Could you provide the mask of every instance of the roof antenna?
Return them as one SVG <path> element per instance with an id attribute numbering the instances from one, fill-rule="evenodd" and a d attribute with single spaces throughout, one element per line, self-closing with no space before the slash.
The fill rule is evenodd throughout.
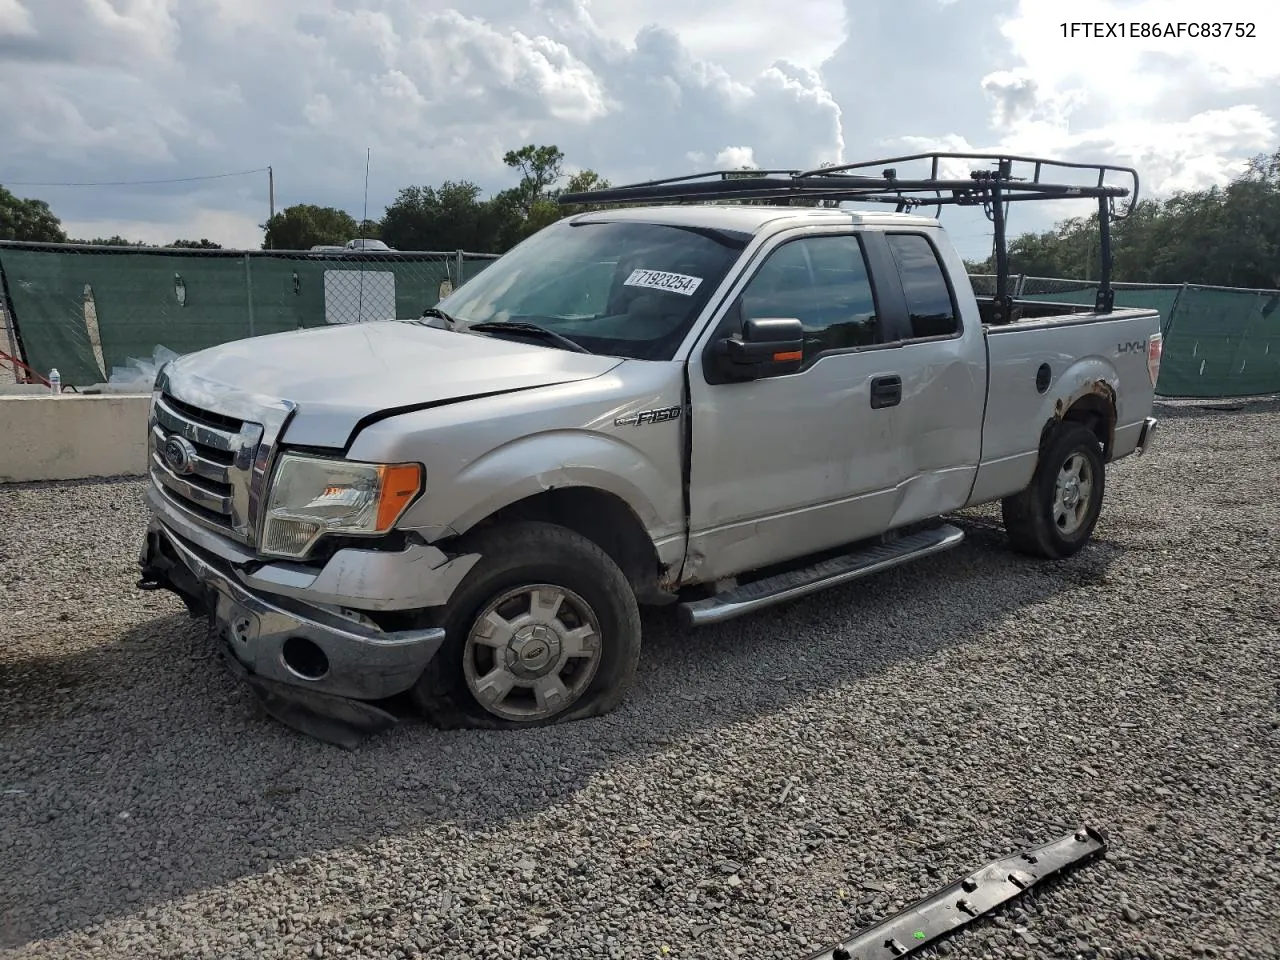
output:
<path id="1" fill-rule="evenodd" d="M 369 176 L 371 157 L 371 147 L 367 147 L 362 218 L 357 232 L 363 234 L 367 221 Z M 365 268 L 364 260 L 361 260 L 360 267 L 358 303 L 356 322 L 360 322 L 364 320 L 363 307 L 363 283 Z M 361 243 L 360 249 L 365 249 Z"/>
<path id="2" fill-rule="evenodd" d="M 369 175 L 371 158 L 371 148 L 367 146 L 366 170 L 364 184 L 364 194 L 361 226 L 363 227 L 367 220 Z"/>

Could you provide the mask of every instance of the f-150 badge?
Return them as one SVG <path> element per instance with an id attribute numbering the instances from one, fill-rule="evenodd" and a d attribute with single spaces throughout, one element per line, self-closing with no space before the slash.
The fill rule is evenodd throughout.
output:
<path id="1" fill-rule="evenodd" d="M 615 419 L 615 425 L 622 426 L 635 426 L 662 423 L 678 419 L 681 413 L 681 407 L 677 406 L 669 408 L 643 411 L 635 415 Z"/>

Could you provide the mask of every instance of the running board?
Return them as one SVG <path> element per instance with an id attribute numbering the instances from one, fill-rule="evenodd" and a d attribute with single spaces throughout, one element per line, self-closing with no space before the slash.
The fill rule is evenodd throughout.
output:
<path id="1" fill-rule="evenodd" d="M 834 558 L 791 572 L 780 574 L 734 588 L 707 599 L 680 604 L 681 618 L 686 626 L 700 626 L 724 621 L 780 603 L 801 597 L 883 571 L 907 562 L 956 547 L 963 541 L 965 534 L 960 528 L 946 524 L 906 535 L 897 539 Z"/>
<path id="2" fill-rule="evenodd" d="M 1109 849 L 1106 833 L 1084 825 L 1075 832 L 1040 846 L 992 862 L 829 949 L 811 955 L 805 960 L 891 960 L 909 955 L 932 944 L 1019 896 L 1029 888 L 1073 868 L 1104 857 Z"/>

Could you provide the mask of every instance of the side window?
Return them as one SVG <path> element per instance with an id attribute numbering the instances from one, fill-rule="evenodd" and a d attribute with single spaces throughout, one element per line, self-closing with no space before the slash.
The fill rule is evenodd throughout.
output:
<path id="1" fill-rule="evenodd" d="M 860 240 L 855 235 L 812 237 L 791 241 L 776 249 L 762 265 L 742 293 L 739 303 L 741 319 L 799 318 L 805 330 L 805 362 L 826 351 L 872 345 L 881 342 L 881 330 L 873 292 Z"/>
<path id="2" fill-rule="evenodd" d="M 922 338 L 954 335 L 960 330 L 960 324 L 942 266 L 931 243 L 924 236 L 917 234 L 889 234 L 887 241 L 901 279 L 908 308 L 913 338 Z"/>

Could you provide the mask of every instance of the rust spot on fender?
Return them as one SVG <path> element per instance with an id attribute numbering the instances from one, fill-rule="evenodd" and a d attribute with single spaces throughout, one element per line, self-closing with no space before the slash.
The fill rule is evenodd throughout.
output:
<path id="1" fill-rule="evenodd" d="M 1052 415 L 1045 423 L 1041 432 L 1041 443 L 1042 447 L 1052 430 L 1064 420 L 1072 409 L 1088 398 L 1099 398 L 1105 405 L 1107 413 L 1106 418 L 1106 450 L 1114 448 L 1116 412 L 1117 412 L 1115 389 L 1106 380 L 1096 380 L 1089 383 L 1084 392 L 1073 398 L 1070 404 L 1062 397 L 1055 400 Z"/>
<path id="2" fill-rule="evenodd" d="M 1097 380 L 1090 385 L 1089 392 L 1102 397 L 1112 404 L 1114 404 L 1115 398 L 1115 392 L 1111 385 L 1104 380 Z"/>

